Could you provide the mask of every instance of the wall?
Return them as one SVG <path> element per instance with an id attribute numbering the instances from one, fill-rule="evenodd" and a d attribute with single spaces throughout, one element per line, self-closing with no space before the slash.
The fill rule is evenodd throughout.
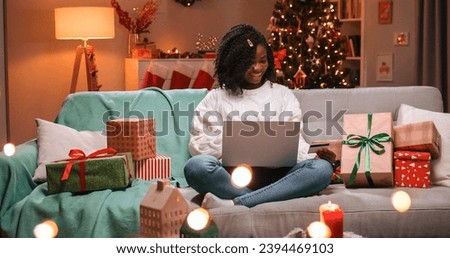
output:
<path id="1" fill-rule="evenodd" d="M 5 68 L 4 61 L 5 63 L 4 48 L 4 36 L 3 17 L 4 19 L 3 10 L 3 0 L 1 0 L 0 3 L 0 49 L 2 50 L 0 53 L 0 146 L 3 146 L 7 141 L 7 123 L 6 100 L 6 95 L 5 74 Z"/>
<path id="2" fill-rule="evenodd" d="M 76 1 L 60 0 L 6 0 L 6 26 L 7 72 L 9 99 L 9 129 L 11 142 L 18 144 L 35 137 L 35 118 L 54 120 L 62 103 L 69 92 L 76 46 L 82 42 L 56 40 L 54 34 L 54 8 L 58 7 L 81 6 L 110 6 L 110 0 L 80 0 Z M 195 51 L 195 45 L 198 33 L 203 33 L 205 37 L 216 36 L 220 37 L 229 27 L 237 23 L 244 22 L 253 24 L 263 32 L 267 32 L 266 28 L 276 0 L 204 0 L 198 1 L 191 7 L 185 7 L 172 0 L 159 0 L 160 7 L 155 20 L 151 27 L 150 40 L 155 41 L 158 48 L 169 49 L 176 47 L 181 51 Z M 95 40 L 88 42 L 95 47 L 99 82 L 102 86 L 101 91 L 124 90 L 124 59 L 127 53 L 127 39 L 128 33 L 125 28 L 120 25 L 116 15 L 116 38 L 108 40 Z M 146 0 L 118 0 L 124 9 L 130 10 L 134 7 L 142 7 Z M 81 70 L 78 82 L 78 91 L 86 90 L 86 80 L 84 70 Z"/>
<path id="3" fill-rule="evenodd" d="M 415 54 L 416 42 L 416 34 L 415 30 L 416 26 L 415 5 L 414 1 L 393 1 L 393 9 L 392 24 L 378 24 L 378 6 L 379 0 L 365 0 L 365 54 L 367 86 L 384 86 L 413 85 L 417 83 L 416 70 L 417 66 Z M 376 81 L 376 68 L 377 54 L 382 53 L 394 53 L 393 62 L 394 67 L 393 82 L 380 82 Z M 409 32 L 409 45 L 405 46 L 398 46 L 394 45 L 394 32 Z"/>

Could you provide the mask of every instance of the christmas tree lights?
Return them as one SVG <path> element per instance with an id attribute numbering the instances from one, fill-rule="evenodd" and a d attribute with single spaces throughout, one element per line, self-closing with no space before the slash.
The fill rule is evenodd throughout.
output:
<path id="1" fill-rule="evenodd" d="M 345 40 L 341 35 L 339 31 L 341 24 L 337 16 L 337 3 L 331 3 L 327 0 L 278 0 L 275 4 L 274 10 L 270 19 L 268 30 L 272 31 L 269 40 L 271 46 L 274 52 L 275 61 L 277 72 L 277 81 L 292 88 L 345 88 L 352 87 L 345 78 L 349 72 L 342 68 L 342 63 L 346 58 Z"/>

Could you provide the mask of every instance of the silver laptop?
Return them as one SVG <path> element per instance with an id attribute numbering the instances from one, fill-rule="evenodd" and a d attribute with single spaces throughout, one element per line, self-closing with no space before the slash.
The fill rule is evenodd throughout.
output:
<path id="1" fill-rule="evenodd" d="M 272 121 L 224 121 L 223 128 L 222 157 L 222 162 L 223 166 L 230 167 L 245 163 L 253 167 L 270 167 L 274 168 L 281 167 L 291 167 L 295 165 L 297 161 L 298 148 L 300 133 L 300 122 Z"/>

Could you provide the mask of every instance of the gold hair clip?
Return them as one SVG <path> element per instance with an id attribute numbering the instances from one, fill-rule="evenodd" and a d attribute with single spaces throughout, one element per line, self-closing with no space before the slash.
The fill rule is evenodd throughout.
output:
<path id="1" fill-rule="evenodd" d="M 247 39 L 247 42 L 250 47 L 253 47 L 254 46 L 253 43 L 250 39 Z"/>

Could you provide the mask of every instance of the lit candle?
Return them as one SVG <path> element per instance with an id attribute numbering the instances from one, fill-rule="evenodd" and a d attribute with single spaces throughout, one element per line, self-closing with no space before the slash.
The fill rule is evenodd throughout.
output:
<path id="1" fill-rule="evenodd" d="M 320 221 L 323 222 L 323 212 L 326 211 L 332 211 L 340 208 L 339 205 L 332 203 L 330 202 L 332 201 L 328 201 L 328 203 L 320 205 L 319 209 L 320 213 Z"/>
<path id="2" fill-rule="evenodd" d="M 320 221 L 326 224 L 330 229 L 332 238 L 342 238 L 343 236 L 343 219 L 344 215 L 343 210 L 339 208 L 340 207 L 336 204 L 332 204 L 330 200 L 327 204 L 322 204 L 319 209 L 320 211 Z"/>

